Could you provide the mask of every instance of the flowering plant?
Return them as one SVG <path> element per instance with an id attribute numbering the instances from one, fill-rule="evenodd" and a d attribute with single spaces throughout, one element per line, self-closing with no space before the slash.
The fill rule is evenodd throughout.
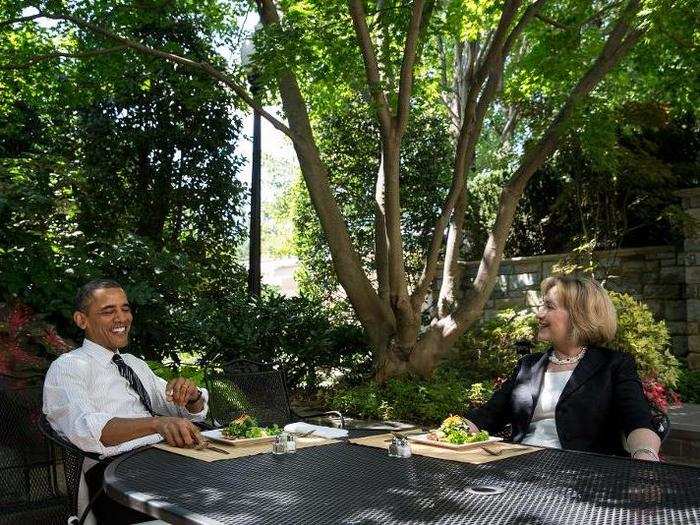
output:
<path id="1" fill-rule="evenodd" d="M 666 413 L 669 407 L 680 406 L 681 402 L 679 394 L 670 388 L 665 386 L 655 378 L 651 377 L 648 377 L 642 381 L 644 393 L 649 403 L 662 412 Z"/>
<path id="2" fill-rule="evenodd" d="M 43 316 L 35 314 L 30 307 L 18 302 L 13 303 L 0 303 L 0 375 L 10 376 L 16 380 L 23 380 L 39 377 L 46 371 L 51 360 L 57 356 L 76 347 L 72 342 L 59 336 L 54 327 L 43 320 Z"/>

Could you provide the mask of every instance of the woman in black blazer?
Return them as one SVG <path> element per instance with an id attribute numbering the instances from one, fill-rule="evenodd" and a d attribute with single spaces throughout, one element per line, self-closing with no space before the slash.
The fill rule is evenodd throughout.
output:
<path id="1" fill-rule="evenodd" d="M 617 327 L 616 312 L 605 290 L 595 281 L 572 277 L 551 277 L 542 282 L 543 304 L 538 311 L 538 339 L 551 342 L 553 347 L 545 353 L 531 354 L 522 358 L 511 376 L 483 407 L 467 413 L 473 431 L 482 428 L 494 433 L 501 432 L 509 422 L 512 426 L 512 440 L 519 443 L 617 455 L 630 455 L 634 458 L 657 461 L 660 439 L 653 429 L 652 418 L 632 356 L 598 346 L 613 340 Z M 623 435 L 629 452 L 624 451 Z"/>

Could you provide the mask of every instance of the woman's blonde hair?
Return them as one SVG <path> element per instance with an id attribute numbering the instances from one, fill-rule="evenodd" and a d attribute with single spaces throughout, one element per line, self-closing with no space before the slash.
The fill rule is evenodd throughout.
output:
<path id="1" fill-rule="evenodd" d="M 541 291 L 544 296 L 551 288 L 556 287 L 561 305 L 568 311 L 570 320 L 570 332 L 572 340 L 580 345 L 602 345 L 613 340 L 617 330 L 617 315 L 616 310 L 606 290 L 597 282 L 593 280 L 571 276 L 553 276 L 545 279 L 541 284 Z"/>

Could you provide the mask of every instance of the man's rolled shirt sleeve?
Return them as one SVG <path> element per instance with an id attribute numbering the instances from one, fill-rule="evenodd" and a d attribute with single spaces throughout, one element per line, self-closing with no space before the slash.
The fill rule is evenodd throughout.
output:
<path id="1" fill-rule="evenodd" d="M 113 446 L 106 446 L 100 441 L 105 425 L 116 415 L 97 411 L 94 406 L 85 388 L 84 379 L 87 375 L 90 364 L 82 360 L 58 357 L 50 367 L 45 378 L 43 394 L 43 411 L 53 429 L 83 451 L 95 453 L 105 456 L 111 456 L 136 447 L 158 442 L 162 440 L 160 435 L 154 434 Z"/>
<path id="2" fill-rule="evenodd" d="M 204 421 L 208 412 L 208 405 L 209 395 L 207 389 L 202 387 L 198 387 L 202 394 L 203 405 L 203 409 L 199 412 L 195 413 L 191 413 L 185 408 L 177 407 L 186 414 L 183 417 L 199 422 Z"/>

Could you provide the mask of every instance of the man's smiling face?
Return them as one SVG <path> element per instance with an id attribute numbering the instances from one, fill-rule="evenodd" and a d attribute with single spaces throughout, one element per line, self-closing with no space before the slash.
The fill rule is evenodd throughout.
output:
<path id="1" fill-rule="evenodd" d="M 76 311 L 73 316 L 77 325 L 84 330 L 87 338 L 97 344 L 113 351 L 125 347 L 128 343 L 128 336 L 133 318 L 126 294 L 121 288 L 99 288 L 93 292 L 87 307 L 85 311 Z"/>

